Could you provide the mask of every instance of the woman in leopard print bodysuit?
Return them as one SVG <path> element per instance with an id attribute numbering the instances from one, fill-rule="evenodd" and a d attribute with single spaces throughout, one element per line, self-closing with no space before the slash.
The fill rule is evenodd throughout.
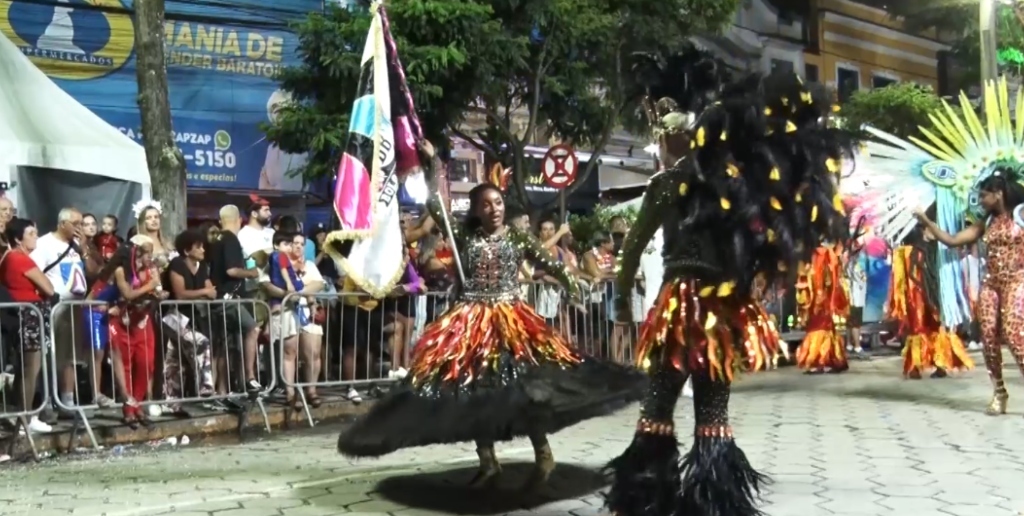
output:
<path id="1" fill-rule="evenodd" d="M 1024 206 L 1024 187 L 1020 183 L 1019 171 L 1006 167 L 1000 167 L 978 185 L 980 204 L 985 211 L 985 218 L 954 235 L 943 231 L 921 211 L 915 212 L 922 224 L 936 236 L 937 240 L 950 247 L 968 246 L 980 240 L 984 242 L 988 250 L 987 269 L 980 294 L 978 314 L 982 331 L 985 361 L 994 389 L 992 400 L 986 410 L 987 415 L 1006 414 L 1008 395 L 1002 376 L 1002 341 L 1007 344 L 1018 366 L 1024 375 L 1024 313 L 1020 308 L 1024 303 L 1024 219 L 1021 211 Z"/>

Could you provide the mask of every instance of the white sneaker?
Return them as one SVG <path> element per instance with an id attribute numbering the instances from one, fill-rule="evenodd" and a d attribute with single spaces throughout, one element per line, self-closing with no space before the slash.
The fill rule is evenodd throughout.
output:
<path id="1" fill-rule="evenodd" d="M 401 380 L 399 379 L 403 379 L 407 377 L 409 372 L 406 368 L 402 367 L 401 367 L 396 371 L 395 372 L 395 378 Z"/>
<path id="2" fill-rule="evenodd" d="M 147 409 L 148 415 L 151 417 L 158 417 L 163 415 L 164 411 L 161 405 L 154 404 L 148 406 Z"/>
<path id="3" fill-rule="evenodd" d="M 683 396 L 687 397 L 692 399 L 694 395 L 692 385 L 692 378 L 688 379 L 683 388 Z"/>
<path id="4" fill-rule="evenodd" d="M 35 434 L 42 433 L 49 433 L 53 431 L 52 427 L 34 416 L 29 421 L 28 427 L 29 431 Z M 19 429 L 19 435 L 24 435 L 25 430 L 23 427 Z"/>
<path id="5" fill-rule="evenodd" d="M 360 404 L 363 400 L 358 391 L 354 387 L 350 387 L 345 397 L 350 401 L 355 404 Z"/>
<path id="6" fill-rule="evenodd" d="M 983 348 L 982 344 L 976 341 L 970 341 L 968 345 L 968 350 L 975 351 L 981 350 Z"/>

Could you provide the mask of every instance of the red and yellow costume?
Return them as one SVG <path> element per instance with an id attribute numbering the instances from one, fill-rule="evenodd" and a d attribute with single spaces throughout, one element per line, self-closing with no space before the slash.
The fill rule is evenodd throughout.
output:
<path id="1" fill-rule="evenodd" d="M 894 250 L 888 304 L 888 318 L 899 322 L 899 335 L 904 339 L 903 358 L 903 374 L 918 378 L 923 369 L 956 370 L 973 368 L 973 363 L 956 332 L 948 332 L 941 325 L 937 308 L 929 299 L 925 289 L 925 268 L 927 263 L 920 250 L 910 245 L 904 245 Z"/>
<path id="2" fill-rule="evenodd" d="M 848 294 L 844 286 L 842 261 L 833 246 L 822 246 L 815 250 L 811 261 L 800 274 L 797 283 L 797 299 L 799 318 L 804 324 L 806 335 L 797 352 L 797 360 L 799 367 L 812 371 L 829 370 L 833 372 L 840 372 L 848 369 L 848 365 L 843 336 L 841 330 L 849 311 L 850 303 Z"/>

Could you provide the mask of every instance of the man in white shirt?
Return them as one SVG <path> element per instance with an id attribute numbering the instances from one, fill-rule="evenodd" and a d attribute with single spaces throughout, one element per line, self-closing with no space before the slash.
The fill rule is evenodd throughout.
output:
<path id="1" fill-rule="evenodd" d="M 73 208 L 64 208 L 59 212 L 57 229 L 39 238 L 35 249 L 30 256 L 39 268 L 48 278 L 62 301 L 83 300 L 87 287 L 84 260 L 89 258 L 80 254 L 79 250 L 88 248 L 72 245 L 80 235 L 83 218 L 82 213 Z M 59 304 L 53 314 L 51 323 L 56 341 L 52 343 L 58 370 L 59 399 L 65 406 L 73 406 L 75 402 L 76 373 L 75 362 L 93 363 L 88 346 L 84 345 L 85 340 L 81 317 L 74 317 L 74 307 Z"/>
<path id="2" fill-rule="evenodd" d="M 849 262 L 847 266 L 850 285 L 850 308 L 847 323 L 850 334 L 850 342 L 847 349 L 852 352 L 852 357 L 863 359 L 867 358 L 863 351 L 861 339 L 862 335 L 861 330 L 863 323 L 863 311 L 866 303 L 867 283 L 867 257 L 863 248 L 855 255 L 848 257 Z"/>
<path id="3" fill-rule="evenodd" d="M 264 263 L 257 264 L 254 256 L 264 252 L 268 258 L 273 251 L 273 239 L 275 231 L 271 225 L 271 211 L 269 203 L 262 199 L 256 199 L 249 209 L 249 219 L 247 223 L 237 234 L 239 241 L 241 245 L 247 268 L 264 267 Z M 246 284 L 246 291 L 251 293 L 257 290 L 259 283 L 255 280 L 248 280 Z"/>

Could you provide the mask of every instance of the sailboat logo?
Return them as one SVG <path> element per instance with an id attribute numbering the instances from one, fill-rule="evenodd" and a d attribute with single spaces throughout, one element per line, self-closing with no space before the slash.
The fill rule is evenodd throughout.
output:
<path id="1" fill-rule="evenodd" d="M 134 31 L 130 14 L 120 0 L 57 0 L 45 3 L 26 0 L 0 1 L 0 32 L 7 37 L 47 75 L 57 79 L 86 80 L 102 77 L 122 67 L 130 57 L 133 49 Z"/>

